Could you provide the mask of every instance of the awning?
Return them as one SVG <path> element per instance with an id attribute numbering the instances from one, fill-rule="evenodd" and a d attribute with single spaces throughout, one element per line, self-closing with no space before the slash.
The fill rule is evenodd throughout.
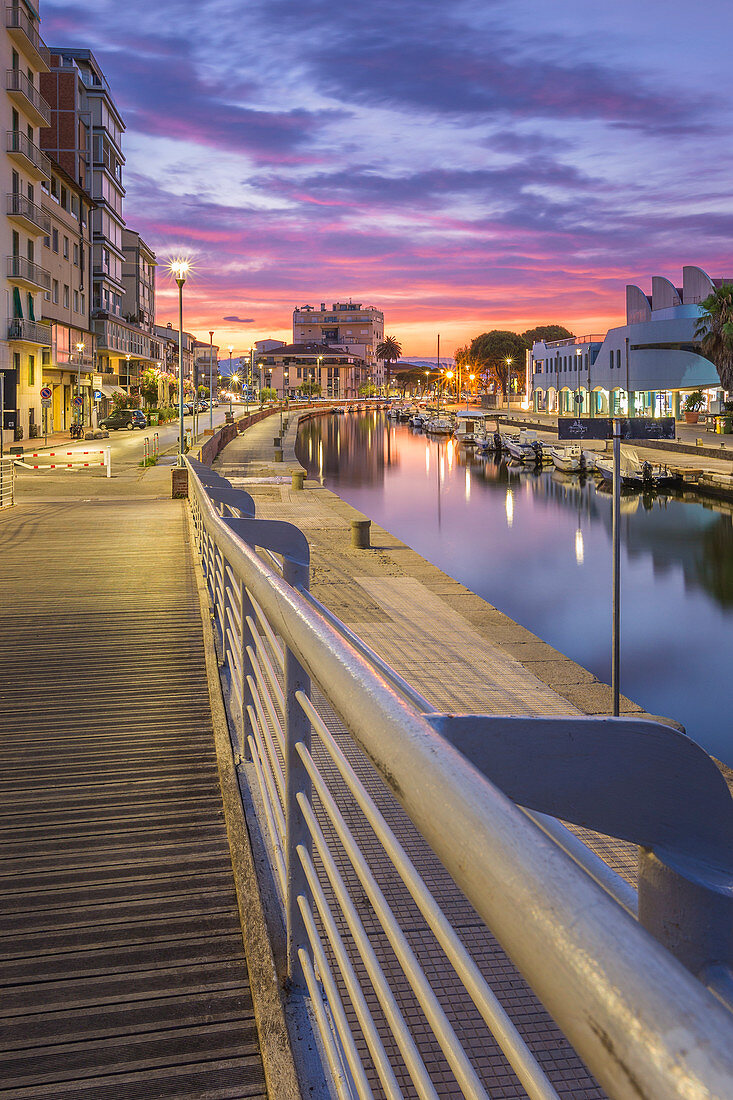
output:
<path id="1" fill-rule="evenodd" d="M 119 385 L 118 387 L 103 384 L 97 387 L 94 387 L 97 392 L 101 392 L 104 398 L 111 398 L 116 393 L 120 393 L 124 392 Z"/>

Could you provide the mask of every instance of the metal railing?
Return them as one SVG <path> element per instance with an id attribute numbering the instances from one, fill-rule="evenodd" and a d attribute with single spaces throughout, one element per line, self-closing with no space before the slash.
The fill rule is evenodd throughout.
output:
<path id="1" fill-rule="evenodd" d="M 6 149 L 8 154 L 18 154 L 35 167 L 42 176 L 50 177 L 51 171 L 51 163 L 49 157 L 23 132 L 16 130 L 8 130 Z"/>
<path id="2" fill-rule="evenodd" d="M 6 91 L 20 93 L 32 106 L 37 113 L 43 120 L 43 124 L 48 127 L 51 123 L 51 108 L 39 91 L 31 82 L 25 73 L 18 69 L 11 69 L 6 71 Z"/>
<path id="3" fill-rule="evenodd" d="M 14 504 L 14 465 L 13 458 L 2 456 L 0 459 L 0 509 Z"/>
<path id="4" fill-rule="evenodd" d="M 537 719 L 425 714 L 428 703 L 309 594 L 309 549 L 302 532 L 285 522 L 256 519 L 253 499 L 203 465 L 188 460 L 190 505 L 225 670 L 238 759 L 255 790 L 287 932 L 280 964 L 291 989 L 309 994 L 336 1092 L 341 1098 L 409 1095 L 487 1097 L 491 1086 L 473 1046 L 462 1038 L 462 1013 L 477 1014 L 530 1097 L 556 1097 L 551 1067 L 542 1067 L 420 873 L 395 828 L 394 797 L 606 1091 L 613 1097 L 682 1098 L 724 1097 L 733 1079 L 733 1019 L 727 1009 L 633 918 L 634 892 L 624 884 L 613 901 L 613 875 L 556 822 L 542 815 L 576 815 L 613 836 L 642 835 L 653 864 L 653 889 L 640 892 L 640 906 L 652 926 L 661 918 L 652 896 L 666 874 L 678 874 L 690 893 L 703 877 L 701 844 L 718 877 L 728 875 L 722 906 L 729 917 L 732 820 L 703 752 L 676 731 L 657 723 L 618 719 Z M 670 744 L 702 815 L 677 807 L 683 827 L 649 813 L 652 760 L 665 783 L 665 748 Z M 692 959 L 687 942 L 678 952 L 696 972 L 730 960 L 730 936 L 706 919 Z M 448 1004 L 430 973 L 435 963 L 415 930 L 416 917 L 432 933 L 440 966 L 452 974 Z M 610 785 L 625 781 L 632 808 L 603 794 L 607 775 Z M 584 742 L 580 770 L 569 764 L 569 745 Z M 426 1047 L 415 1038 L 417 1016 L 431 1036 Z M 641 776 L 618 773 L 628 759 Z M 529 752 L 539 757 L 537 768 L 523 767 Z M 533 811 L 543 832 L 515 802 Z"/>
<path id="5" fill-rule="evenodd" d="M 13 192 L 7 194 L 7 214 L 11 217 L 21 217 L 32 223 L 44 234 L 51 235 L 51 219 L 43 210 L 22 194 Z"/>
<path id="6" fill-rule="evenodd" d="M 23 256 L 15 254 L 6 257 L 7 274 L 9 281 L 20 281 L 31 284 L 45 290 L 51 290 L 51 278 L 50 273 L 39 265 Z"/>
<path id="7" fill-rule="evenodd" d="M 11 31 L 20 31 L 29 45 L 36 53 L 46 67 L 50 67 L 50 51 L 40 36 L 35 24 L 31 20 L 23 7 L 19 3 L 6 6 L 6 28 Z"/>
<path id="8" fill-rule="evenodd" d="M 51 325 L 22 318 L 11 318 L 8 323 L 8 340 L 25 342 L 48 347 L 51 343 Z"/>

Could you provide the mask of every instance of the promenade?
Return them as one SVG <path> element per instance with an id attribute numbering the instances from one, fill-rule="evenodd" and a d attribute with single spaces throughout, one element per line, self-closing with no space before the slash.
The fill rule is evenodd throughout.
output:
<path id="1" fill-rule="evenodd" d="M 189 545 L 185 501 L 170 500 L 170 469 L 132 466 L 118 467 L 112 479 L 87 471 L 19 474 L 17 504 L 0 513 L 0 551 L 3 563 L 0 741 L 2 804 L 0 811 L 2 960 L 0 966 L 0 1091 L 3 1096 L 35 1098 L 264 1097 L 266 1093 L 251 998 L 215 751 L 197 582 Z"/>

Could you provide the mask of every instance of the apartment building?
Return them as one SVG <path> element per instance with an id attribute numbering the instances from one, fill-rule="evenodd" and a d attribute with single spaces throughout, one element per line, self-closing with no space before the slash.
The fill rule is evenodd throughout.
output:
<path id="1" fill-rule="evenodd" d="M 52 406 L 47 413 L 48 432 L 68 430 L 74 418 L 72 400 L 79 395 L 83 402 L 81 415 L 85 424 L 92 424 L 100 405 L 93 399 L 92 374 L 97 340 L 91 326 L 91 252 L 90 247 L 92 200 L 80 184 L 52 160 L 49 184 L 41 182 L 41 208 L 48 221 L 48 231 L 42 240 L 41 266 L 49 273 L 49 284 L 44 291 L 41 307 L 41 321 L 51 327 L 51 345 L 42 351 L 42 383 L 52 389 Z"/>
<path id="2" fill-rule="evenodd" d="M 304 382 L 314 382 L 320 385 L 322 396 L 348 399 L 357 397 L 359 388 L 368 378 L 368 368 L 362 359 L 337 347 L 314 343 L 295 344 L 280 346 L 259 356 L 257 364 L 263 378 L 263 385 L 276 389 L 279 395 L 294 397 Z"/>
<path id="3" fill-rule="evenodd" d="M 320 303 L 320 309 L 307 304 L 293 310 L 293 343 L 317 343 L 328 347 L 338 348 L 362 360 L 372 372 L 377 368 L 376 347 L 384 338 L 384 313 L 372 306 L 366 306 L 350 301 L 334 302 L 327 310 L 325 301 Z"/>
<path id="4" fill-rule="evenodd" d="M 96 367 L 93 381 L 96 386 L 134 390 L 145 367 L 161 362 L 160 348 L 154 332 L 154 254 L 131 230 L 125 238 L 122 134 L 126 128 L 98 62 L 90 49 L 51 48 L 50 71 L 44 75 L 41 87 L 52 109 L 52 123 L 42 134 L 43 147 L 78 183 L 85 185 L 94 200 L 92 215 L 92 318 L 96 341 Z"/>
<path id="5" fill-rule="evenodd" d="M 43 239 L 50 230 L 50 222 L 41 205 L 41 185 L 50 181 L 51 163 L 40 147 L 39 131 L 49 123 L 50 109 L 40 90 L 40 75 L 49 71 L 50 54 L 39 33 L 39 15 L 33 6 L 20 0 L 5 6 L 5 22 L 0 38 L 2 45 L 2 67 L 6 74 L 5 95 L 0 97 L 2 104 L 2 128 L 6 131 L 2 164 L 6 216 L 2 221 L 1 238 L 5 319 L 0 334 L 0 374 L 2 378 L 2 443 L 35 437 L 41 430 L 42 355 L 51 345 L 51 326 L 41 321 L 43 295 L 50 287 L 50 272 L 42 265 Z"/>
<path id="6" fill-rule="evenodd" d="M 210 389 L 210 380 L 213 380 L 213 388 L 216 393 L 218 376 L 218 346 L 209 342 L 194 340 L 192 348 L 194 363 L 193 367 L 195 384 L 197 388 L 203 386 Z"/>
<path id="7" fill-rule="evenodd" d="M 179 368 L 179 332 L 177 328 L 173 328 L 172 322 L 164 326 L 155 326 L 154 331 L 160 350 L 160 361 L 164 370 L 178 378 Z M 194 345 L 198 342 L 193 334 L 183 331 L 182 354 L 183 378 L 193 385 L 194 375 Z"/>

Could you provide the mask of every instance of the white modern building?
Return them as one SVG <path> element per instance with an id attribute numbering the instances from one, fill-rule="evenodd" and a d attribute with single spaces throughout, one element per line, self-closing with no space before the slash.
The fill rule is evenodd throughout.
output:
<path id="1" fill-rule="evenodd" d="M 534 410 L 561 414 L 663 416 L 682 417 L 681 406 L 688 392 L 702 388 L 707 410 L 716 411 L 723 394 L 716 368 L 701 352 L 699 339 L 694 336 L 700 316 L 700 304 L 716 287 L 733 279 L 713 279 L 697 266 L 685 266 L 681 287 L 675 287 L 667 278 L 653 276 L 650 296 L 635 284 L 626 286 L 626 325 L 609 330 L 606 334 L 535 343 L 529 357 L 528 370 Z"/>

